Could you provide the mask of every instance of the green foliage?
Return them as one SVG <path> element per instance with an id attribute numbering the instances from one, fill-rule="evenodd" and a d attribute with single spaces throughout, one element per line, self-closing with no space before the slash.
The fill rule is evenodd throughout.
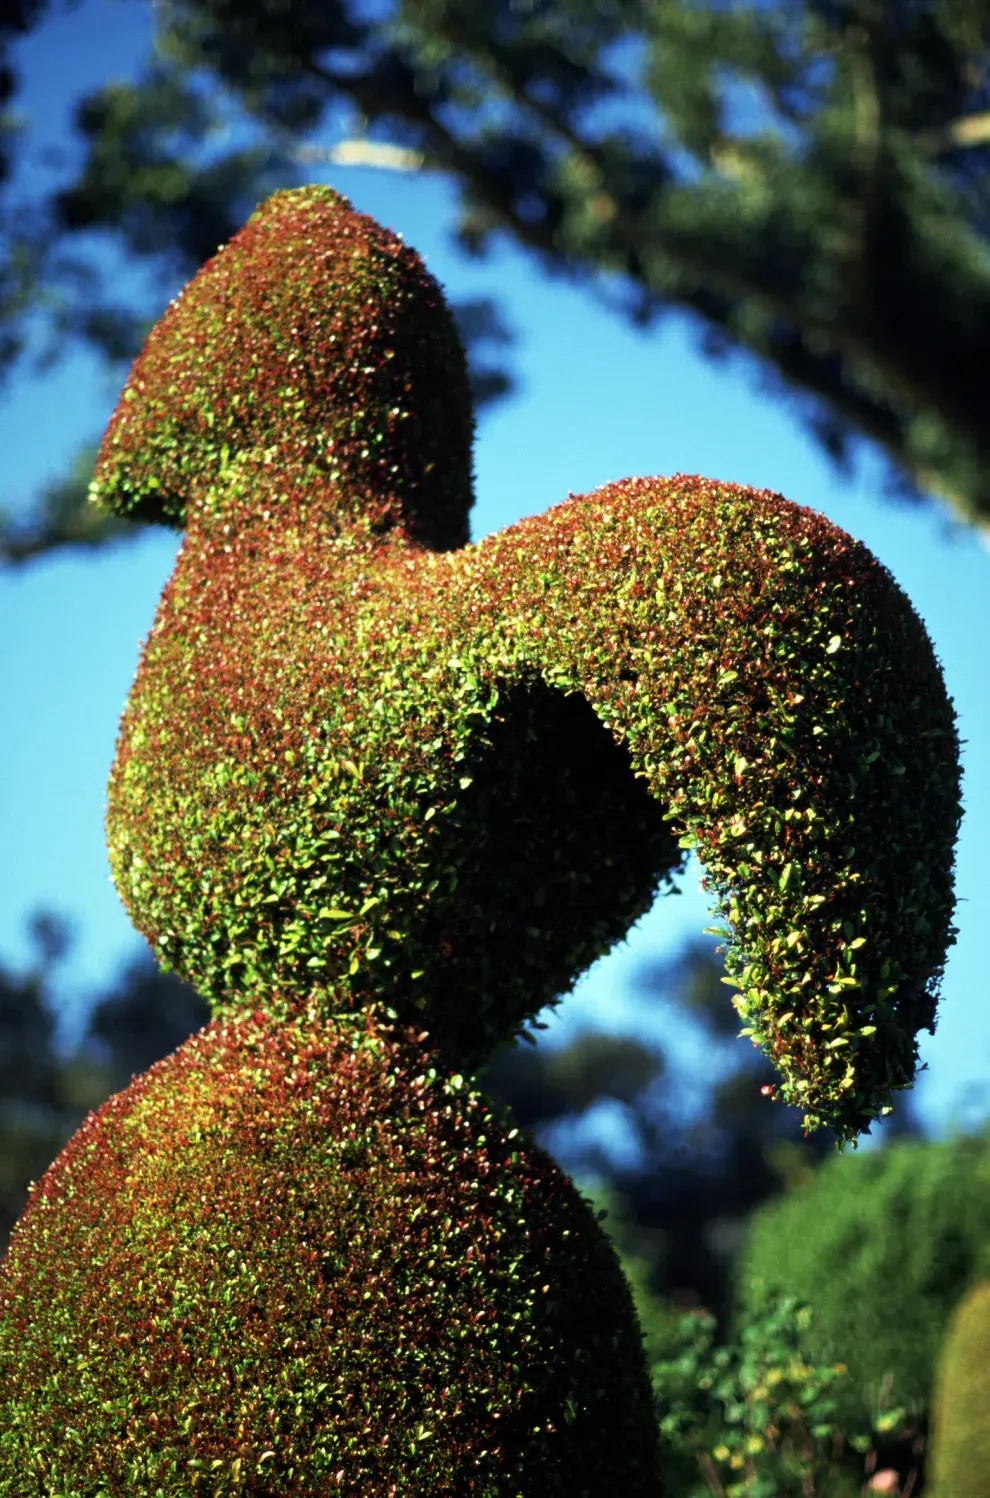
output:
<path id="1" fill-rule="evenodd" d="M 55 973 L 72 952 L 70 934 L 55 917 L 39 914 L 30 925 L 38 954 L 30 972 L 20 977 L 0 967 L 0 1259 L 5 1251 L 8 1234 L 27 1204 L 29 1184 L 38 1180 L 90 1111 L 209 1021 L 209 1006 L 176 977 L 159 974 L 147 953 L 125 968 L 117 981 L 92 1005 L 83 1041 L 69 1052 L 55 1041 L 59 1006 L 54 995 Z"/>
<path id="2" fill-rule="evenodd" d="M 52 916 L 37 916 L 31 925 L 35 955 L 31 970 L 21 977 L 0 966 L 0 1254 L 7 1234 L 26 1204 L 28 1183 L 39 1178 L 85 1114 L 92 1079 L 84 1063 L 73 1065 L 62 1061 L 55 1049 L 57 1013 L 51 997 L 51 975 L 66 950 L 69 934 Z M 91 1101 L 101 1101 L 98 1091 Z"/>
<path id="3" fill-rule="evenodd" d="M 614 1245 L 632 1293 L 644 1339 L 660 1433 L 665 1498 L 789 1498 L 859 1498 L 866 1456 L 875 1450 L 877 1435 L 865 1421 L 857 1429 L 839 1425 L 836 1392 L 849 1378 L 842 1363 L 816 1366 L 808 1362 L 800 1346 L 811 1320 L 809 1310 L 785 1296 L 729 1344 L 719 1341 L 715 1316 L 700 1308 L 686 1313 L 655 1292 L 656 1270 L 641 1253 L 636 1225 L 614 1191 L 602 1185 L 584 1186 L 584 1192 Z M 884 1436 L 898 1435 L 899 1427 L 887 1425 Z"/>
<path id="4" fill-rule="evenodd" d="M 986 1136 L 937 1144 L 906 1142 L 866 1155 L 845 1156 L 825 1164 L 810 1181 L 757 1212 L 742 1257 L 739 1278 L 739 1317 L 743 1326 L 759 1316 L 779 1293 L 792 1294 L 811 1308 L 813 1319 L 801 1343 L 808 1360 L 846 1362 L 850 1375 L 841 1394 L 841 1418 L 855 1428 L 865 1419 L 894 1418 L 898 1409 L 917 1419 L 929 1411 L 937 1356 L 952 1310 L 973 1281 L 990 1274 L 990 1139 Z"/>
<path id="5" fill-rule="evenodd" d="M 935 1416 L 930 1466 L 931 1498 L 983 1498 L 987 1489 L 987 1477 L 990 1472 L 990 1282 L 985 1281 L 974 1286 L 954 1310 L 940 1355 L 934 1407 Z"/>
<path id="6" fill-rule="evenodd" d="M 254 1006 L 263 990 L 320 985 L 328 1005 L 353 1009 L 383 996 L 408 1023 L 421 1019 L 455 1065 L 474 1066 L 561 993 L 643 913 L 690 846 L 698 849 L 726 923 L 729 967 L 746 1030 L 779 1067 L 783 1098 L 851 1137 L 914 1077 L 917 1029 L 930 1024 L 950 925 L 952 849 L 959 815 L 954 718 L 924 628 L 889 576 L 863 548 L 821 518 L 768 494 L 685 479 L 618 483 L 459 551 L 470 505 L 470 419 L 464 369 L 439 292 L 408 249 L 325 188 L 275 196 L 171 307 L 134 367 L 102 446 L 93 492 L 106 506 L 185 518 L 188 533 L 131 693 L 110 786 L 108 832 L 114 878 L 134 920 L 157 954 L 223 1009 Z M 515 954 L 511 968 L 492 953 L 488 933 L 496 927 Z"/>
<path id="7" fill-rule="evenodd" d="M 800 1498 L 819 1493 L 824 1498 L 854 1498 L 860 1488 L 835 1463 L 847 1435 L 838 1424 L 835 1388 L 848 1376 L 843 1364 L 814 1366 L 806 1361 L 798 1346 L 810 1320 L 807 1310 L 785 1298 L 770 1313 L 744 1329 L 738 1346 L 718 1346 L 715 1342 L 715 1320 L 705 1312 L 684 1316 L 677 1325 L 677 1344 L 667 1358 L 651 1365 L 666 1473 L 668 1465 L 676 1498 L 709 1498 L 713 1492 L 732 1498 Z M 859 1438 L 863 1450 L 869 1445 L 869 1435 Z"/>
<path id="8" fill-rule="evenodd" d="M 128 379 L 98 455 L 92 495 L 105 511 L 184 526 L 190 506 L 231 520 L 239 463 L 252 456 L 262 469 L 251 482 L 319 484 L 336 492 L 332 506 L 338 526 L 358 521 L 378 533 L 400 524 L 411 538 L 440 550 L 467 542 L 473 420 L 464 354 L 442 294 L 414 251 L 365 216 L 337 209 L 333 193 L 277 194 L 258 210 L 228 247 L 199 273 L 153 329 Z"/>
<path id="9" fill-rule="evenodd" d="M 9 562 L 20 563 L 50 550 L 55 543 L 94 550 L 110 541 L 130 538 L 139 533 L 136 527 L 120 517 L 100 512 L 87 501 L 96 449 L 88 447 L 78 454 L 68 474 L 62 479 L 46 487 L 36 513 L 29 522 L 17 524 L 7 512 L 0 512 L 0 557 Z"/>

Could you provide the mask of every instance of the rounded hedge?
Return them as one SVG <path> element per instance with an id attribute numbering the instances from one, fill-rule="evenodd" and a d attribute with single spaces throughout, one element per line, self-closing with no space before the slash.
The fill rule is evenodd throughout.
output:
<path id="1" fill-rule="evenodd" d="M 396 528 L 433 546 L 458 546 L 467 541 L 472 475 L 473 413 L 463 350 L 441 289 L 413 250 L 328 188 L 275 194 L 259 207 L 246 226 L 204 266 L 156 323 L 130 373 L 99 451 L 94 493 L 103 507 L 116 513 L 182 527 L 195 507 L 208 507 L 244 460 L 256 455 L 275 478 L 293 468 L 305 471 L 341 524 L 373 532 Z"/>
<path id="2" fill-rule="evenodd" d="M 617 1491 L 653 1498 L 657 1490 L 657 1435 L 641 1333 L 615 1253 L 588 1205 L 541 1148 L 525 1141 L 458 1075 L 441 1070 L 420 1036 L 386 1034 L 369 1014 L 351 1025 L 334 1025 L 311 1011 L 276 1024 L 262 1013 L 212 1024 L 90 1116 L 33 1192 L 0 1269 L 0 1492 L 7 1498 L 139 1494 L 323 1498 L 338 1491 L 363 1498 L 428 1498 L 442 1491 L 485 1498 L 609 1498 Z"/>
<path id="3" fill-rule="evenodd" d="M 985 1281 L 975 1286 L 954 1311 L 939 1360 L 929 1474 L 933 1498 L 985 1498 L 990 1470 L 990 1282 Z"/>
<path id="4" fill-rule="evenodd" d="M 843 1155 L 821 1166 L 811 1180 L 756 1212 L 742 1253 L 737 1283 L 738 1322 L 744 1325 L 762 1316 L 780 1294 L 792 1295 L 811 1309 L 811 1320 L 803 1346 L 811 1361 L 846 1363 L 850 1376 L 835 1393 L 843 1399 L 844 1417 L 857 1424 L 899 1407 L 912 1417 L 930 1410 L 938 1353 L 952 1311 L 973 1281 L 990 1275 L 990 1136 L 940 1143 L 902 1142 L 869 1154 Z"/>

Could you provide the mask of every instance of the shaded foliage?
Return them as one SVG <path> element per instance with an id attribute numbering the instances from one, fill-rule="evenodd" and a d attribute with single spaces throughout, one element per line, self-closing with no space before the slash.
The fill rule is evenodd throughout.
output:
<path id="1" fill-rule="evenodd" d="M 520 1126 L 531 1130 L 575 1176 L 608 1182 L 631 1225 L 628 1251 L 650 1265 L 650 1289 L 684 1310 L 703 1306 L 723 1317 L 729 1307 L 731 1266 L 754 1206 L 779 1192 L 786 1181 L 805 1178 L 833 1148 L 831 1133 L 821 1130 L 805 1138 L 799 1112 L 773 1103 L 766 1092 L 775 1076 L 769 1063 L 732 1033 L 734 1015 L 721 982 L 724 970 L 709 944 L 690 943 L 672 961 L 651 967 L 641 979 L 649 1003 L 676 1025 L 688 1021 L 695 1045 L 704 1046 L 709 1069 L 695 1118 L 684 1112 L 682 1070 L 661 1043 L 586 1029 L 561 1047 L 513 1045 L 500 1048 L 479 1079 L 492 1098 L 511 1107 Z M 588 1137 L 580 1122 L 606 1101 L 622 1104 L 621 1122 L 628 1146 L 619 1162 L 600 1138 Z M 898 1113 L 902 1128 L 912 1127 L 902 1106 Z"/>
<path id="2" fill-rule="evenodd" d="M 727 1307 L 729 1268 L 751 1207 L 780 1190 L 784 1179 L 798 1179 L 832 1148 L 825 1131 L 804 1141 L 797 1112 L 773 1105 L 760 1091 L 772 1074 L 766 1063 L 746 1045 L 726 1040 L 722 1075 L 706 1093 L 698 1119 L 685 1121 L 680 1109 L 678 1066 L 659 1044 L 634 1036 L 579 1028 L 562 1046 L 517 1042 L 500 1048 L 478 1080 L 494 1102 L 511 1107 L 518 1126 L 531 1131 L 573 1175 L 608 1183 L 633 1227 L 635 1251 L 649 1267 L 651 1290 L 669 1297 L 679 1306 Z M 208 1005 L 181 979 L 160 973 L 144 950 L 90 1006 L 82 1040 L 68 1057 L 55 1046 L 59 1015 L 54 964 L 41 958 L 29 977 L 0 972 L 0 1063 L 4 1115 L 2 1232 L 4 1239 L 25 1202 L 27 1181 L 38 1178 L 84 1116 L 208 1021 Z M 653 970 L 647 979 L 653 1002 L 662 1013 L 705 1012 L 708 999 L 719 1016 L 726 1005 L 720 965 L 708 946 L 687 947 L 680 959 Z M 597 1109 L 610 1102 L 619 1105 L 637 1154 L 635 1165 L 617 1165 L 607 1145 L 594 1137 Z"/>
<path id="3" fill-rule="evenodd" d="M 782 1199 L 763 1208 L 755 1218 L 739 1268 L 738 1312 L 743 1323 L 761 1312 L 782 1289 L 810 1305 L 815 1320 L 805 1342 L 808 1355 L 817 1359 L 843 1358 L 852 1374 L 844 1402 L 850 1417 L 903 1407 L 910 1415 L 923 1414 L 929 1405 L 937 1356 L 950 1314 L 968 1286 L 990 1270 L 990 1138 L 978 1136 L 935 1143 L 905 1140 L 886 1150 L 832 1159 L 816 1176 Z"/>
<path id="4" fill-rule="evenodd" d="M 684 1116 L 682 1067 L 675 1052 L 642 1037 L 581 1028 L 555 1044 L 518 1041 L 499 1050 L 479 1080 L 494 1101 L 510 1106 L 519 1125 L 535 1133 L 599 1206 L 634 1292 L 658 1399 L 658 1419 L 669 1421 L 666 1449 L 672 1498 L 708 1498 L 708 1463 L 729 1482 L 770 1470 L 776 1446 L 746 1452 L 761 1369 L 778 1366 L 790 1346 L 788 1325 L 770 1320 L 736 1348 L 706 1308 L 727 1308 L 732 1267 L 749 1212 L 788 1182 L 805 1181 L 832 1146 L 824 1133 L 803 1140 L 797 1113 L 774 1105 L 760 1092 L 773 1073 L 759 1055 L 733 1038 L 719 963 L 710 945 L 697 943 L 643 973 L 643 986 L 659 1017 L 703 1045 L 710 1064 L 703 1095 L 690 1116 Z M 71 949 L 59 924 L 46 917 L 36 924 L 37 963 L 28 979 L 0 974 L 0 1067 L 3 1079 L 1 1244 L 24 1204 L 28 1180 L 38 1178 L 87 1113 L 207 1022 L 209 1008 L 186 983 L 157 971 L 147 952 L 136 957 L 91 1005 L 82 1041 L 68 1057 L 57 1050 L 57 965 Z M 894 1428 L 864 1451 L 868 1420 L 841 1427 L 828 1406 L 835 1380 L 827 1365 L 806 1363 L 783 1388 L 771 1384 L 769 1428 L 796 1473 L 819 1473 L 809 1491 L 826 1498 L 857 1493 L 863 1477 L 895 1460 L 905 1474 L 918 1459 Z M 594 1127 L 604 1105 L 619 1109 L 637 1160 L 620 1164 Z M 789 1403 L 808 1388 L 817 1437 Z M 830 1428 L 833 1454 L 823 1467 L 821 1429 Z M 903 1106 L 895 1116 L 900 1133 L 915 1127 Z"/>

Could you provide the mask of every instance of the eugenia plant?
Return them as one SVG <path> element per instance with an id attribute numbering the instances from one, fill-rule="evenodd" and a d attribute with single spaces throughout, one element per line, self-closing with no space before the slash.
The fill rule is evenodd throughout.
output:
<path id="1" fill-rule="evenodd" d="M 950 927 L 959 788 L 955 720 L 930 643 L 907 599 L 868 551 L 826 520 L 773 494 L 697 478 L 625 480 L 469 545 L 472 419 L 463 353 L 440 290 L 413 251 L 327 188 L 274 195 L 168 308 L 133 367 L 100 451 L 92 494 L 105 509 L 179 526 L 185 533 L 125 710 L 109 788 L 108 835 L 114 881 L 156 956 L 210 1000 L 212 1023 L 88 1119 L 33 1192 L 0 1272 L 0 1493 L 4 1498 L 214 1495 L 523 1498 L 645 1498 L 660 1491 L 660 1445 L 640 1327 L 615 1254 L 587 1203 L 545 1153 L 493 1112 L 471 1079 L 496 1045 L 514 1036 L 622 935 L 696 848 L 722 922 L 742 1028 L 776 1063 L 781 1099 L 851 1140 L 913 1080 L 919 1029 L 931 1027 Z"/>

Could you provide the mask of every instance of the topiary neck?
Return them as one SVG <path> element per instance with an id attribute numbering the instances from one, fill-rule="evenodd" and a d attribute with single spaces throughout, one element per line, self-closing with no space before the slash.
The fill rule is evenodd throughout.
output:
<path id="1" fill-rule="evenodd" d="M 296 508 L 322 505 L 341 527 L 356 525 L 375 533 L 396 529 L 431 549 L 448 550 L 466 543 L 472 494 L 473 416 L 464 353 L 440 288 L 414 252 L 327 187 L 276 193 L 190 283 L 153 331 L 132 371 L 100 451 L 93 491 L 102 508 L 181 526 L 197 507 L 214 516 L 229 491 L 242 519 L 252 502 L 248 483 L 257 478 L 257 513 L 277 525 L 282 499 Z"/>

